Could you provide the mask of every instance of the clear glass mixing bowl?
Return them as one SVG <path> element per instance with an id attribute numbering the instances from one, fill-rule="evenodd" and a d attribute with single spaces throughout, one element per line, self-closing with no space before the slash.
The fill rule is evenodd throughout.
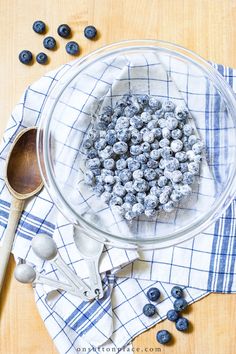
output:
<path id="1" fill-rule="evenodd" d="M 60 78 L 49 94 L 41 114 L 38 138 L 38 155 L 41 171 L 45 185 L 52 199 L 61 211 L 76 227 L 81 228 L 90 236 L 113 245 L 128 248 L 140 247 L 145 249 L 166 247 L 183 241 L 201 232 L 220 216 L 231 201 L 235 193 L 236 159 L 236 103 L 234 93 L 220 74 L 207 62 L 191 51 L 167 42 L 151 40 L 135 40 L 116 43 L 99 49 L 75 62 Z M 139 218 L 131 223 L 123 219 L 115 209 L 109 207 L 94 195 L 93 191 L 83 183 L 84 155 L 82 144 L 91 126 L 91 115 L 98 111 L 103 101 L 108 100 L 112 106 L 120 95 L 130 92 L 134 94 L 145 93 L 152 94 L 152 90 L 160 90 L 160 97 L 163 92 L 168 96 L 168 84 L 158 76 L 158 69 L 153 71 L 153 56 L 160 64 L 161 72 L 184 100 L 190 111 L 195 129 L 205 144 L 205 158 L 202 171 L 191 197 L 186 200 L 170 215 L 160 213 L 156 219 Z M 122 82 L 124 72 L 131 75 L 129 84 Z M 149 65 L 143 65 L 144 58 Z"/>

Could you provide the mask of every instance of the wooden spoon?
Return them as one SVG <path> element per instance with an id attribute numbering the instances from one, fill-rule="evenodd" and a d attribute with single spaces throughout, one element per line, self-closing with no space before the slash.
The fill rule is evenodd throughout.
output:
<path id="1" fill-rule="evenodd" d="M 6 164 L 6 171 L 5 182 L 12 196 L 12 201 L 10 209 L 8 223 L 2 246 L 0 249 L 0 292 L 2 288 L 9 258 L 14 240 L 16 229 L 26 200 L 34 195 L 42 188 L 43 184 L 38 165 L 36 151 L 36 139 L 37 127 L 31 127 L 23 130 L 17 135 L 12 145 Z"/>

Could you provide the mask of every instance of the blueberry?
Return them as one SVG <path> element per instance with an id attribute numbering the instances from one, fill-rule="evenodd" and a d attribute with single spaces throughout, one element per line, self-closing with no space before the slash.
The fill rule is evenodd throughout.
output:
<path id="1" fill-rule="evenodd" d="M 165 212 L 169 213 L 173 211 L 175 206 L 175 205 L 173 201 L 169 201 L 163 205 L 162 208 Z"/>
<path id="2" fill-rule="evenodd" d="M 149 100 L 149 106 L 154 109 L 156 110 L 160 109 L 162 105 L 161 104 L 160 100 L 159 99 L 155 97 L 151 97 Z"/>
<path id="3" fill-rule="evenodd" d="M 178 124 L 178 120 L 174 117 L 169 116 L 166 120 L 166 127 L 171 131 L 175 130 L 177 128 Z"/>
<path id="4" fill-rule="evenodd" d="M 157 301 L 159 299 L 161 294 L 158 288 L 154 287 L 150 288 L 147 292 L 147 298 L 151 301 Z"/>
<path id="5" fill-rule="evenodd" d="M 141 154 L 142 153 L 141 146 L 137 145 L 134 145 L 130 146 L 130 154 L 136 156 Z"/>
<path id="6" fill-rule="evenodd" d="M 169 139 L 171 135 L 171 134 L 170 130 L 166 127 L 165 127 L 163 128 L 162 129 L 162 137 L 165 138 Z"/>
<path id="7" fill-rule="evenodd" d="M 163 205 L 167 203 L 169 199 L 169 195 L 168 194 L 163 192 L 163 193 L 160 194 L 159 199 L 160 204 L 164 204 Z"/>
<path id="8" fill-rule="evenodd" d="M 162 135 L 162 129 L 160 128 L 154 128 L 151 130 L 154 135 L 154 136 L 156 139 L 160 139 Z"/>
<path id="9" fill-rule="evenodd" d="M 189 327 L 189 323 L 188 319 L 184 318 L 185 317 L 182 317 L 178 318 L 175 324 L 177 330 L 182 331 L 187 331 L 188 327 Z"/>
<path id="10" fill-rule="evenodd" d="M 101 196 L 101 195 L 104 191 L 105 190 L 103 185 L 101 184 L 96 184 L 98 185 L 94 186 L 93 190 L 94 192 L 97 196 Z"/>
<path id="11" fill-rule="evenodd" d="M 112 146 L 106 146 L 105 148 L 98 151 L 98 154 L 102 160 L 108 159 L 108 158 L 112 157 L 113 153 L 113 151 Z"/>
<path id="12" fill-rule="evenodd" d="M 186 184 L 192 184 L 194 180 L 194 175 L 190 172 L 185 172 L 183 175 L 183 183 Z"/>
<path id="13" fill-rule="evenodd" d="M 148 317 L 152 317 L 157 313 L 155 305 L 151 304 L 146 304 L 143 308 L 143 314 Z"/>
<path id="14" fill-rule="evenodd" d="M 110 170 L 114 169 L 115 165 L 115 161 L 114 160 L 110 158 L 111 159 L 107 159 L 103 161 L 103 165 L 105 169 L 112 169 Z"/>
<path id="15" fill-rule="evenodd" d="M 170 112 L 174 111 L 175 107 L 175 106 L 174 102 L 170 101 L 171 100 L 167 100 L 163 102 L 162 107 L 165 112 Z"/>
<path id="16" fill-rule="evenodd" d="M 188 168 L 189 172 L 193 174 L 193 175 L 197 175 L 199 173 L 199 169 L 200 169 L 199 163 L 195 162 L 192 162 L 188 164 Z"/>
<path id="17" fill-rule="evenodd" d="M 133 174 L 133 178 L 134 180 L 138 179 L 143 178 L 144 172 L 142 170 L 138 169 L 134 171 Z"/>
<path id="18" fill-rule="evenodd" d="M 158 160 L 161 156 L 161 151 L 163 150 L 159 149 L 155 149 L 151 151 L 150 154 L 151 159 L 156 160 Z"/>
<path id="19" fill-rule="evenodd" d="M 88 159 L 86 162 L 86 166 L 88 169 L 92 169 L 99 168 L 101 164 L 99 158 L 94 158 L 92 159 Z"/>
<path id="20" fill-rule="evenodd" d="M 191 146 L 197 143 L 197 137 L 194 135 L 190 135 L 188 138 L 188 142 Z"/>
<path id="21" fill-rule="evenodd" d="M 141 203 L 135 203 L 132 208 L 132 212 L 137 216 L 138 216 L 144 213 L 145 209 L 144 210 L 144 205 Z"/>
<path id="22" fill-rule="evenodd" d="M 114 185 L 116 181 L 115 182 L 115 177 L 111 175 L 106 175 L 108 176 L 105 176 L 104 180 L 107 185 Z"/>
<path id="23" fill-rule="evenodd" d="M 112 146 L 116 143 L 117 139 L 117 136 L 115 130 L 109 130 L 106 134 L 105 139 L 107 143 L 108 144 Z"/>
<path id="24" fill-rule="evenodd" d="M 46 26 L 44 22 L 40 20 L 38 20 L 34 22 L 32 27 L 35 32 L 39 34 L 44 34 L 46 30 Z"/>
<path id="25" fill-rule="evenodd" d="M 184 135 L 189 137 L 190 135 L 191 137 L 192 131 L 193 130 L 191 125 L 189 124 L 185 124 L 183 127 L 183 131 Z"/>
<path id="26" fill-rule="evenodd" d="M 167 319 L 173 322 L 175 322 L 179 317 L 179 313 L 176 311 L 172 309 L 168 311 L 167 314 Z"/>
<path id="27" fill-rule="evenodd" d="M 171 135 L 172 139 L 180 139 L 182 136 L 182 131 L 179 129 L 175 129 L 171 131 Z"/>
<path id="28" fill-rule="evenodd" d="M 144 205 L 146 209 L 155 209 L 157 207 L 158 203 L 158 197 L 152 194 L 149 194 L 149 195 L 145 197 L 144 201 Z"/>
<path id="29" fill-rule="evenodd" d="M 49 36 L 47 37 L 45 37 L 43 41 L 43 46 L 47 49 L 51 50 L 56 48 L 56 41 L 53 37 Z"/>
<path id="30" fill-rule="evenodd" d="M 87 26 L 86 26 L 84 30 L 84 36 L 88 39 L 94 39 L 96 37 L 97 33 L 97 31 L 95 27 L 91 25 Z"/>
<path id="31" fill-rule="evenodd" d="M 140 118 L 141 117 L 136 116 L 132 116 L 132 118 L 130 120 L 130 125 L 136 129 L 139 130 L 143 127 L 143 123 L 144 124 Z"/>
<path id="32" fill-rule="evenodd" d="M 145 182 L 145 180 L 141 178 L 134 181 L 134 189 L 138 192 L 143 192 L 147 191 L 148 187 L 148 184 L 146 180 Z"/>
<path id="33" fill-rule="evenodd" d="M 164 138 L 159 141 L 159 145 L 161 148 L 166 147 L 170 145 L 170 140 L 166 138 Z"/>
<path id="34" fill-rule="evenodd" d="M 109 192 L 106 191 L 101 194 L 101 198 L 105 203 L 109 203 L 110 198 L 111 200 L 112 194 Z"/>
<path id="35" fill-rule="evenodd" d="M 155 138 L 154 134 L 151 130 L 150 132 L 144 133 L 143 136 L 143 140 L 144 142 L 153 143 Z"/>
<path id="36" fill-rule="evenodd" d="M 151 168 L 148 168 L 144 170 L 144 176 L 147 181 L 151 181 L 155 179 L 157 175 L 156 171 L 155 170 Z"/>
<path id="37" fill-rule="evenodd" d="M 77 55 L 79 52 L 79 47 L 78 43 L 74 41 L 71 41 L 67 43 L 65 49 L 66 47 L 66 52 L 71 55 Z"/>
<path id="38" fill-rule="evenodd" d="M 183 298 L 179 298 L 181 299 L 176 299 L 174 302 L 174 309 L 178 312 L 182 311 L 186 308 L 188 304 L 186 300 Z"/>
<path id="39" fill-rule="evenodd" d="M 118 142 L 117 142 L 113 145 L 113 149 L 114 153 L 118 154 L 116 155 L 121 155 L 127 152 L 128 151 L 128 147 L 127 143 L 126 143 L 122 141 Z"/>
<path id="40" fill-rule="evenodd" d="M 158 118 L 163 118 L 164 117 L 164 113 L 165 113 L 163 109 L 162 108 L 155 111 L 155 116 Z"/>
<path id="41" fill-rule="evenodd" d="M 147 167 L 151 169 L 157 169 L 158 167 L 158 162 L 152 159 L 149 159 L 147 163 Z"/>
<path id="42" fill-rule="evenodd" d="M 188 163 L 186 162 L 182 163 L 180 163 L 180 171 L 184 174 L 186 172 L 188 172 Z"/>
<path id="43" fill-rule="evenodd" d="M 95 149 L 99 151 L 104 149 L 105 148 L 107 144 L 105 139 L 103 138 L 100 139 L 96 141 L 95 141 L 94 145 Z"/>
<path id="44" fill-rule="evenodd" d="M 171 334 L 166 330 L 161 330 L 157 332 L 156 337 L 157 341 L 161 344 L 166 344 L 170 342 L 172 337 L 171 338 Z"/>
<path id="45" fill-rule="evenodd" d="M 147 142 L 145 142 L 141 144 L 142 153 L 143 152 L 149 152 L 151 148 L 150 144 Z"/>
<path id="46" fill-rule="evenodd" d="M 149 96 L 147 95 L 139 95 L 141 96 L 137 96 L 139 97 L 137 98 L 139 103 L 144 106 L 148 104 L 149 100 Z"/>
<path id="47" fill-rule="evenodd" d="M 138 113 L 139 109 L 137 106 L 133 106 L 133 105 L 131 106 L 127 106 L 124 110 L 125 117 L 126 116 L 130 118 L 133 117 L 134 119 L 134 116 Z M 137 122 L 141 123 L 140 124 L 139 123 L 140 129 L 143 125 L 139 117 L 135 117 L 137 118 Z M 136 128 L 136 125 L 135 126 Z M 138 129 L 138 126 L 137 127 Z"/>
<path id="48" fill-rule="evenodd" d="M 71 35 L 71 28 L 66 24 L 62 24 L 58 27 L 57 31 L 58 35 L 64 38 L 69 38 Z"/>
<path id="49" fill-rule="evenodd" d="M 133 145 L 138 144 L 142 142 L 143 138 L 142 134 L 137 130 L 136 129 L 132 131 L 131 132 L 131 141 Z"/>
<path id="50" fill-rule="evenodd" d="M 132 204 L 127 202 L 123 203 L 125 204 L 122 204 L 121 208 L 122 206 L 122 208 L 125 212 L 133 210 L 132 209 Z"/>
<path id="51" fill-rule="evenodd" d="M 192 150 L 193 150 L 195 154 L 200 154 L 203 150 L 204 146 L 202 142 L 198 142 L 196 143 L 192 146 Z"/>
<path id="52" fill-rule="evenodd" d="M 178 106 L 177 108 L 176 106 L 175 113 L 176 118 L 180 121 L 183 121 L 187 119 L 185 118 L 187 118 L 189 114 L 187 108 L 184 106 Z"/>
<path id="53" fill-rule="evenodd" d="M 172 174 L 171 179 L 173 183 L 177 183 L 182 181 L 183 177 L 183 173 L 182 175 L 181 171 L 177 170 L 175 171 L 173 171 Z"/>
<path id="54" fill-rule="evenodd" d="M 156 213 L 157 213 L 155 209 L 146 209 L 145 211 L 145 215 L 150 218 L 156 217 Z"/>
<path id="55" fill-rule="evenodd" d="M 174 298 L 179 299 L 183 297 L 183 290 L 182 288 L 178 286 L 174 286 L 171 290 L 171 294 Z"/>
<path id="56" fill-rule="evenodd" d="M 171 193 L 170 198 L 173 202 L 177 202 L 181 200 L 183 196 L 181 192 L 179 191 L 173 190 L 172 195 Z"/>
<path id="57" fill-rule="evenodd" d="M 168 171 L 172 172 L 178 169 L 179 167 L 179 161 L 175 158 L 169 158 L 171 159 L 166 160 L 165 167 L 167 171 L 168 169 Z"/>
<path id="58" fill-rule="evenodd" d="M 161 176 L 158 180 L 158 186 L 160 187 L 164 187 L 167 183 L 168 181 L 166 177 L 165 176 Z"/>
<path id="59" fill-rule="evenodd" d="M 127 161 L 124 159 L 120 159 L 116 161 L 116 168 L 117 170 L 121 170 L 126 169 L 127 165 Z"/>
<path id="60" fill-rule="evenodd" d="M 123 203 L 123 201 L 121 197 L 117 196 L 114 196 L 110 199 L 109 204 L 112 206 L 119 205 L 120 207 Z"/>
<path id="61" fill-rule="evenodd" d="M 151 121 L 152 119 L 152 115 L 148 112 L 143 112 L 143 114 L 142 112 L 140 117 L 142 121 L 142 122 L 147 123 Z"/>
<path id="62" fill-rule="evenodd" d="M 118 183 L 116 184 L 115 184 L 113 188 L 113 192 L 117 195 L 121 197 L 124 197 L 126 193 L 126 191 L 125 187 Z"/>
<path id="63" fill-rule="evenodd" d="M 171 146 L 172 151 L 176 153 L 177 152 L 181 151 L 183 147 L 183 142 L 181 140 L 177 139 L 172 141 L 170 146 Z"/>
<path id="64" fill-rule="evenodd" d="M 161 152 L 161 156 L 165 159 L 170 159 L 173 154 L 173 153 L 170 147 L 166 146 L 162 148 Z"/>
<path id="65" fill-rule="evenodd" d="M 182 152 L 178 152 L 175 154 L 175 158 L 180 162 L 186 162 L 187 160 L 187 156 L 185 152 L 181 151 Z"/>
<path id="66" fill-rule="evenodd" d="M 92 159 L 98 156 L 96 149 L 93 149 L 93 148 L 89 150 L 87 154 L 87 158 L 90 159 Z"/>
<path id="67" fill-rule="evenodd" d="M 116 135 L 118 140 L 121 141 L 128 142 L 130 140 L 131 136 L 131 132 L 127 129 L 122 129 L 118 131 L 117 131 Z"/>
<path id="68" fill-rule="evenodd" d="M 158 121 L 153 119 L 149 122 L 148 121 L 147 128 L 152 131 L 154 130 L 152 129 L 156 129 L 158 126 Z"/>
<path id="69" fill-rule="evenodd" d="M 24 50 L 20 52 L 19 55 L 19 59 L 21 63 L 26 64 L 26 65 L 31 63 L 33 58 L 33 56 L 31 52 L 27 50 Z"/>
<path id="70" fill-rule="evenodd" d="M 48 60 L 48 57 L 45 53 L 41 52 L 39 53 L 38 53 L 36 57 L 36 61 L 40 64 L 46 64 Z"/>
<path id="71" fill-rule="evenodd" d="M 133 205 L 136 203 L 136 196 L 132 193 L 127 193 L 124 199 L 126 203 L 129 203 Z"/>
<path id="72" fill-rule="evenodd" d="M 120 171 L 119 172 L 118 176 L 123 183 L 125 183 L 131 180 L 132 178 L 132 172 L 127 169 L 124 169 Z"/>
<path id="73" fill-rule="evenodd" d="M 137 161 L 133 158 L 129 158 L 128 161 L 129 159 L 128 164 L 128 169 L 133 172 L 141 168 L 139 167 L 141 166 L 139 161 Z"/>

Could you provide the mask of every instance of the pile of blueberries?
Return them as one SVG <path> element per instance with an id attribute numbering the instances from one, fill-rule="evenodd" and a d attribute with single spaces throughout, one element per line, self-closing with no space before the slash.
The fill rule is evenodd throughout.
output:
<path id="1" fill-rule="evenodd" d="M 178 286 L 174 286 L 171 291 L 171 295 L 175 298 L 174 304 L 174 309 L 169 310 L 167 313 L 167 319 L 173 322 L 175 322 L 175 326 L 177 330 L 182 331 L 187 331 L 189 327 L 189 323 L 188 319 L 184 317 L 180 317 L 180 312 L 185 310 L 187 306 L 187 301 L 183 297 L 183 289 Z M 170 342 L 172 337 L 168 330 L 161 330 L 157 332 L 156 339 L 161 344 L 166 344 Z M 155 304 L 147 303 L 143 308 L 143 314 L 148 317 L 152 317 L 157 314 L 157 310 Z M 158 301 L 161 295 L 160 290 L 155 287 L 149 289 L 147 293 L 147 297 L 150 301 L 154 302 Z"/>
<path id="2" fill-rule="evenodd" d="M 33 58 L 33 54 L 28 50 L 24 50 L 19 53 L 19 58 L 20 62 L 24 64 L 28 64 L 32 63 Z M 66 24 L 61 24 L 57 30 L 58 35 L 63 38 L 70 38 L 72 33 L 70 27 Z M 65 47 L 67 53 L 71 55 L 77 55 L 79 52 L 79 46 L 77 42 L 73 41 L 68 41 Z M 44 48 L 51 50 L 56 50 L 57 44 L 55 38 L 51 36 L 44 37 L 43 44 Z M 34 31 L 39 34 L 46 34 L 46 25 L 42 20 L 38 20 L 34 22 L 32 27 Z M 90 25 L 85 27 L 84 32 L 84 36 L 89 39 L 94 39 L 97 34 L 97 29 L 93 26 Z M 48 62 L 48 58 L 47 53 L 41 52 L 36 55 L 36 61 L 40 64 L 45 64 Z"/>
<path id="3" fill-rule="evenodd" d="M 83 144 L 85 155 L 85 165 L 84 180 L 87 185 L 91 186 L 95 194 L 101 197 L 104 202 L 111 206 L 115 206 L 127 221 L 144 214 L 148 217 L 155 217 L 158 211 L 172 212 L 180 200 L 191 194 L 192 190 L 191 186 L 199 173 L 204 145 L 196 135 L 193 128 L 189 122 L 191 118 L 187 106 L 176 106 L 174 102 L 169 100 L 162 101 L 157 97 L 146 95 L 137 96 L 126 94 L 116 103 L 115 107 L 105 106 L 98 115 L 94 116 L 93 124 Z"/>

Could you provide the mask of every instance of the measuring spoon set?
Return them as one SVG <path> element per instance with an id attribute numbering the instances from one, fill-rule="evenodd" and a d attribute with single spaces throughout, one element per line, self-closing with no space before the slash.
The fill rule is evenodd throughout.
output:
<path id="1" fill-rule="evenodd" d="M 22 283 L 27 283 L 47 285 L 56 289 L 64 290 L 73 295 L 77 296 L 86 301 L 90 301 L 96 298 L 101 299 L 103 296 L 103 290 L 100 275 L 98 271 L 99 260 L 103 249 L 104 244 L 93 239 L 83 235 L 80 231 L 75 229 L 74 234 L 74 238 L 75 244 L 81 256 L 85 259 L 89 272 L 90 285 L 88 285 L 65 263 L 59 254 L 55 241 L 49 236 L 45 234 L 40 234 L 34 237 L 31 244 L 34 253 L 42 260 L 47 261 L 56 266 L 66 280 L 66 282 L 57 281 L 47 276 L 45 276 L 39 273 L 31 266 L 25 263 L 18 264 L 15 269 L 14 275 L 17 280 Z"/>

